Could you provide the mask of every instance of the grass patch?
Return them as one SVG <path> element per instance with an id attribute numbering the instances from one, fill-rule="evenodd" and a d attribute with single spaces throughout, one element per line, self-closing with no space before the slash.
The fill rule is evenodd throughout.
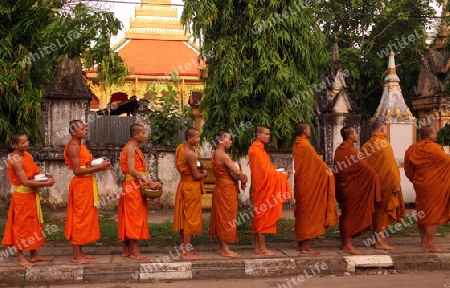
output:
<path id="1" fill-rule="evenodd" d="M 179 244 L 179 232 L 172 231 L 172 222 L 168 220 L 162 223 L 149 223 L 149 227 L 151 238 L 149 241 L 138 241 L 139 247 L 172 247 Z M 115 219 L 116 215 L 116 211 L 100 211 L 100 221 L 101 237 L 97 242 L 86 245 L 93 247 L 119 247 L 122 245 L 117 234 L 118 224 Z M 47 243 L 55 245 L 71 245 L 64 237 L 65 217 L 58 218 L 50 213 L 45 211 L 44 216 L 45 221 L 44 228 L 48 225 L 53 228 L 57 226 L 57 231 L 50 233 L 46 233 L 46 239 Z M 294 227 L 295 223 L 295 219 L 280 219 L 277 224 L 277 234 L 270 234 L 265 237 L 268 243 L 296 243 Z M 252 223 L 251 219 L 241 222 L 237 227 L 239 240 L 235 245 L 252 245 L 254 241 L 254 237 Z M 214 246 L 218 245 L 218 240 L 215 236 L 212 243 L 209 240 L 209 219 L 203 219 L 203 233 L 196 235 L 192 238 L 192 245 L 199 245 Z M 389 237 L 400 238 L 416 238 L 420 237 L 416 224 L 414 222 L 410 227 L 401 226 L 401 229 L 392 234 L 388 231 Z M 321 238 L 338 241 L 340 240 L 339 225 L 337 224 L 327 230 Z M 439 226 L 436 235 L 438 237 L 444 237 L 450 234 L 450 224 Z M 4 231 L 7 220 L 0 222 L 0 238 L 3 238 Z M 371 231 L 357 238 L 364 239 L 372 236 Z M 247 211 L 238 211 L 239 214 L 250 213 Z M 239 215 L 238 219 L 248 219 Z"/>

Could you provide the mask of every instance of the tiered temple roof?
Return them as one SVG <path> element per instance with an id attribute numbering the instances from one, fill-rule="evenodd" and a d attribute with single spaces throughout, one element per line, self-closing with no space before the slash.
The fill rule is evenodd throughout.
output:
<path id="1" fill-rule="evenodd" d="M 142 0 L 140 6 L 135 8 L 135 16 L 130 23 L 130 27 L 125 34 L 125 39 L 118 43 L 115 47 L 115 49 L 131 69 L 133 75 L 152 77 L 170 76 L 171 72 L 176 71 L 183 79 L 188 80 L 199 81 L 198 76 L 198 59 L 199 53 L 194 44 L 188 41 L 189 37 L 185 32 L 178 18 L 178 7 L 171 7 L 171 0 Z"/>

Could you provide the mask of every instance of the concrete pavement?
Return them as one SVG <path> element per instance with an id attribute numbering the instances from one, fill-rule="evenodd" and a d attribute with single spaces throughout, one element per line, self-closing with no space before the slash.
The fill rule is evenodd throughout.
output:
<path id="1" fill-rule="evenodd" d="M 232 259 L 221 256 L 217 253 L 217 247 L 211 246 L 195 246 L 195 252 L 204 259 L 193 261 L 179 259 L 180 247 L 140 247 L 141 252 L 151 257 L 151 260 L 141 261 L 121 257 L 121 247 L 83 247 L 84 253 L 96 255 L 95 264 L 71 264 L 71 257 L 72 249 L 70 245 L 53 246 L 46 244 L 39 250 L 39 254 L 55 257 L 49 262 L 39 262 L 34 267 L 26 268 L 18 266 L 15 254 L 0 260 L 0 286 L 8 287 L 27 284 L 60 284 L 126 282 L 149 282 L 163 280 L 202 279 L 224 279 L 247 278 L 277 276 L 302 275 L 306 278 L 317 275 L 352 273 L 356 270 L 364 268 L 375 268 L 382 267 L 394 269 L 398 271 L 413 270 L 429 271 L 434 270 L 450 270 L 450 244 L 449 238 L 436 238 L 438 245 L 444 248 L 449 252 L 441 254 L 425 252 L 423 248 L 419 246 L 420 238 L 402 238 L 388 237 L 388 243 L 396 248 L 391 252 L 377 250 L 371 247 L 366 247 L 362 239 L 355 239 L 355 244 L 365 255 L 355 256 L 344 253 L 339 248 L 339 242 L 325 239 L 316 239 L 311 241 L 311 245 L 322 253 L 317 256 L 306 255 L 296 251 L 296 243 L 285 243 L 281 244 L 271 243 L 266 246 L 278 253 L 275 257 L 265 257 L 255 254 L 251 245 L 241 246 L 232 245 L 232 249 L 243 256 L 238 259 Z M 166 216 L 158 213 L 148 215 L 152 222 L 168 220 L 172 214 L 168 212 Z M 287 211 L 285 217 L 289 218 L 292 211 Z"/>

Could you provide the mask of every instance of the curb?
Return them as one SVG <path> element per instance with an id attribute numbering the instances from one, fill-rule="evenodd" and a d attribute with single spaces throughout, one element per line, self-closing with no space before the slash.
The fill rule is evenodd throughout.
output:
<path id="1" fill-rule="evenodd" d="M 353 272 L 359 268 L 371 268 L 390 267 L 399 271 L 410 270 L 450 270 L 450 253 L 442 254 L 414 254 L 394 256 L 388 255 L 365 255 L 343 256 L 287 257 L 251 259 L 209 260 L 185 261 L 166 263 L 151 262 L 147 263 L 138 263 L 131 265 L 123 265 L 107 263 L 76 265 L 56 265 L 24 268 L 20 267 L 8 267 L 0 271 L 0 286 L 7 287 L 21 283 L 34 284 L 65 284 L 88 283 L 109 283 L 121 281 L 134 282 L 144 282 L 152 280 L 170 280 L 250 278 L 285 276 L 294 276 L 310 278 L 315 275 L 341 274 L 345 272 Z"/>

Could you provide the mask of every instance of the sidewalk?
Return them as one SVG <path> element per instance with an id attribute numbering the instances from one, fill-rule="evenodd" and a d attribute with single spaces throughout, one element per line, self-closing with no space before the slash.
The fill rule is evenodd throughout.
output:
<path id="1" fill-rule="evenodd" d="M 217 247 L 211 246 L 198 246 L 194 247 L 197 254 L 204 259 L 193 261 L 180 260 L 177 253 L 180 247 L 168 247 L 164 248 L 150 247 L 140 247 L 140 251 L 151 257 L 150 261 L 140 261 L 121 257 L 121 247 L 83 247 L 84 252 L 96 256 L 95 264 L 87 264 L 83 265 L 70 263 L 72 248 L 69 244 L 62 246 L 56 246 L 44 245 L 38 252 L 43 255 L 55 257 L 49 262 L 38 262 L 34 267 L 26 268 L 18 266 L 16 256 L 9 257 L 0 261 L 0 286 L 7 287 L 31 284 L 42 284 L 130 282 L 150 282 L 157 280 L 210 279 L 242 278 L 274 276 L 298 276 L 303 275 L 308 278 L 317 275 L 332 274 L 341 275 L 345 272 L 351 273 L 360 268 L 368 268 L 390 267 L 398 271 L 417 270 L 429 270 L 450 269 L 450 253 L 437 254 L 425 252 L 423 248 L 419 246 L 420 238 L 393 238 L 388 238 L 389 244 L 395 247 L 395 251 L 387 252 L 364 246 L 363 239 L 356 239 L 355 244 L 365 255 L 355 256 L 344 253 L 339 249 L 339 242 L 325 239 L 316 239 L 311 242 L 312 246 L 322 253 L 317 256 L 306 255 L 296 251 L 296 243 L 268 244 L 269 249 L 276 250 L 277 256 L 273 257 L 266 257 L 255 254 L 251 245 L 241 246 L 233 246 L 231 248 L 243 256 L 238 259 L 232 259 L 221 256 L 217 253 Z M 148 214 L 151 222 L 171 220 L 172 212 Z M 448 238 L 437 237 L 436 243 L 450 252 L 450 245 Z M 286 211 L 285 217 L 292 217 L 292 211 Z"/>

